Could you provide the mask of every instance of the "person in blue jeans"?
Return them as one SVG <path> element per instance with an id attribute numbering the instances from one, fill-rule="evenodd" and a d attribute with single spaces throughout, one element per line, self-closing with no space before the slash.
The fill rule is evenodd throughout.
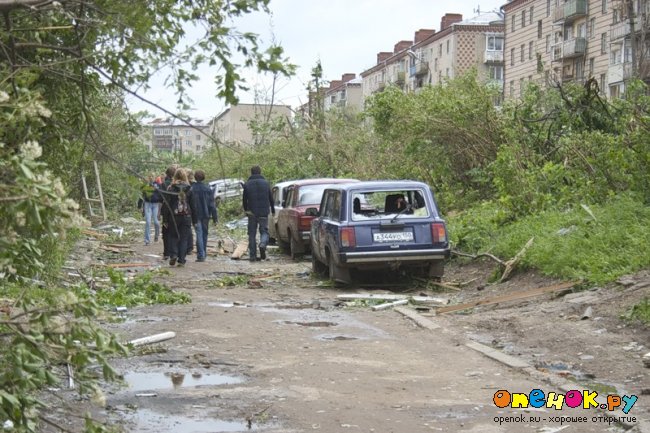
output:
<path id="1" fill-rule="evenodd" d="M 149 174 L 146 182 L 141 188 L 143 204 L 143 209 L 145 221 L 144 240 L 144 245 L 149 245 L 151 241 L 150 235 L 152 219 L 154 226 L 154 242 L 158 241 L 160 230 L 160 224 L 158 218 L 158 211 L 160 203 L 162 200 L 160 192 L 161 185 L 156 182 L 154 174 Z"/>
<path id="2" fill-rule="evenodd" d="M 268 218 L 269 212 L 275 216 L 275 211 L 271 189 L 269 183 L 261 174 L 261 169 L 257 164 L 251 168 L 251 174 L 244 186 L 243 191 L 243 208 L 248 218 L 249 256 L 249 260 L 253 262 L 258 260 L 257 256 L 256 233 L 259 228 L 260 242 L 259 246 L 260 256 L 260 260 L 266 260 L 266 249 L 269 240 L 268 223 Z"/>
<path id="3" fill-rule="evenodd" d="M 191 209 L 192 221 L 195 228 L 196 236 L 197 262 L 204 262 L 206 258 L 206 253 L 208 233 L 208 225 L 210 218 L 216 226 L 218 220 L 218 216 L 212 191 L 209 186 L 203 183 L 205 179 L 205 173 L 201 170 L 197 170 L 194 174 L 194 182 L 191 187 L 189 194 L 189 200 Z"/>

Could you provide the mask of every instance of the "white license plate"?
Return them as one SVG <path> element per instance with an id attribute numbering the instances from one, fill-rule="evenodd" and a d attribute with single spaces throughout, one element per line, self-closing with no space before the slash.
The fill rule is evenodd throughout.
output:
<path id="1" fill-rule="evenodd" d="M 413 241 L 414 237 L 413 238 L 413 233 L 409 231 L 410 232 L 393 232 L 373 233 L 373 241 L 381 243 L 394 242 L 406 242 Z"/>

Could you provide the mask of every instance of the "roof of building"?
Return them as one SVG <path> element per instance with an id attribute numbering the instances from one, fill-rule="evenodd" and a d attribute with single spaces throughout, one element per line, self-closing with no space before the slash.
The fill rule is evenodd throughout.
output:
<path id="1" fill-rule="evenodd" d="M 150 121 L 145 125 L 150 126 L 160 126 L 181 127 L 185 126 L 196 127 L 208 127 L 208 122 L 201 119 L 188 118 L 184 120 L 181 120 L 175 117 L 167 117 L 165 118 L 156 118 Z"/>

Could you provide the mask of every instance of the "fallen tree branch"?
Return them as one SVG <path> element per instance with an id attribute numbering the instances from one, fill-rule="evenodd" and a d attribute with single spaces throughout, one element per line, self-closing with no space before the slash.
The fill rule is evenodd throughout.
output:
<path id="1" fill-rule="evenodd" d="M 534 237 L 532 237 L 516 255 L 512 258 L 510 260 L 504 261 L 489 253 L 481 253 L 474 255 L 461 252 L 457 250 L 452 250 L 451 253 L 457 256 L 464 257 L 468 257 L 474 260 L 483 257 L 487 257 L 497 262 L 500 266 L 504 267 L 504 270 L 500 279 L 499 278 L 499 283 L 504 282 L 509 276 L 526 252 L 532 245 L 534 241 Z"/>

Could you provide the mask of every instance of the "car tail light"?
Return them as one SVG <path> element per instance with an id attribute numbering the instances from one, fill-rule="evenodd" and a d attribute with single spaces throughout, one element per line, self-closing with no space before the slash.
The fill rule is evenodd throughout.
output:
<path id="1" fill-rule="evenodd" d="M 432 239 L 434 243 L 443 242 L 441 243 L 446 243 L 447 241 L 446 229 L 444 224 L 442 223 L 432 223 L 431 225 L 432 235 Z"/>
<path id="2" fill-rule="evenodd" d="M 341 246 L 344 247 L 356 247 L 356 240 L 354 228 L 350 227 L 340 228 L 340 232 Z"/>
<path id="3" fill-rule="evenodd" d="M 303 215 L 299 217 L 298 226 L 299 230 L 304 231 L 309 231 L 311 228 L 311 222 L 314 218 L 310 216 Z"/>

